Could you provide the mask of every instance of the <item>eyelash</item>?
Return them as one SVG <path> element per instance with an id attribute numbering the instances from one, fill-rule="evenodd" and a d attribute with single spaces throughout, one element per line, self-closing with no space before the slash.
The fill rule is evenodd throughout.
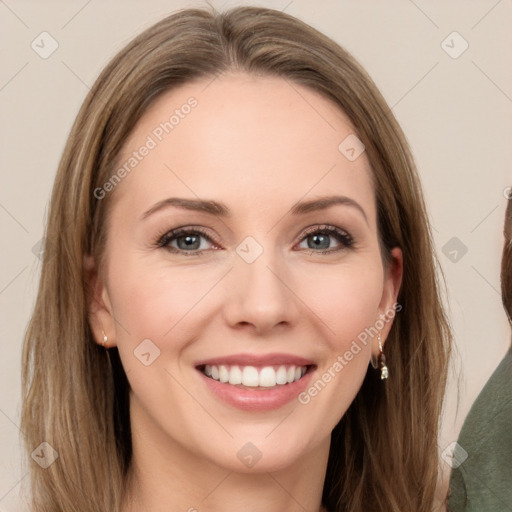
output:
<path id="1" fill-rule="evenodd" d="M 210 242 L 219 245 L 218 241 L 213 238 L 201 227 L 190 226 L 190 227 L 177 228 L 166 232 L 164 234 L 157 237 L 156 246 L 167 250 L 172 253 L 178 254 L 182 254 L 186 256 L 195 256 L 204 254 L 205 250 L 186 251 L 175 248 L 168 245 L 173 240 L 186 235 L 201 235 Z M 320 254 L 333 253 L 353 247 L 355 242 L 353 238 L 349 233 L 334 226 L 328 225 L 323 225 L 319 226 L 314 226 L 305 230 L 299 242 L 299 243 L 312 234 L 325 234 L 334 236 L 342 246 L 334 249 L 318 250 L 311 250 L 303 249 L 309 254 Z"/>

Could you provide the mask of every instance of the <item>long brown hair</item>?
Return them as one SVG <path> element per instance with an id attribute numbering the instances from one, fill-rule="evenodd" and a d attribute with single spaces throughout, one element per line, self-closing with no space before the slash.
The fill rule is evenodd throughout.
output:
<path id="1" fill-rule="evenodd" d="M 159 94 L 198 78 L 214 77 L 227 70 L 276 76 L 307 87 L 332 100 L 348 116 L 365 146 L 372 170 L 384 262 L 394 246 L 403 249 L 404 275 L 398 300 L 401 305 L 386 343 L 387 363 L 393 374 L 385 384 L 371 368 L 354 402 L 333 431 L 322 501 L 329 511 L 428 512 L 432 506 L 438 471 L 438 426 L 444 393 L 451 336 L 441 300 L 431 233 L 415 165 L 404 134 L 372 80 L 350 54 L 327 37 L 293 17 L 271 9 L 240 7 L 221 14 L 195 9 L 184 10 L 167 17 L 138 36 L 108 64 L 85 99 L 71 131 L 56 175 L 47 224 L 47 240 L 36 306 L 26 334 L 23 356 L 23 395 L 22 426 L 29 453 L 44 440 L 58 452 L 58 459 L 45 470 L 32 462 L 31 480 L 35 512 L 119 510 L 131 457 L 131 446 L 127 396 L 128 384 L 115 349 L 111 349 L 112 368 L 101 347 L 94 342 L 87 316 L 88 296 L 83 258 L 90 253 L 100 265 L 107 233 L 107 216 L 115 191 L 98 201 L 93 192 L 113 176 L 121 148 L 143 113 Z"/>

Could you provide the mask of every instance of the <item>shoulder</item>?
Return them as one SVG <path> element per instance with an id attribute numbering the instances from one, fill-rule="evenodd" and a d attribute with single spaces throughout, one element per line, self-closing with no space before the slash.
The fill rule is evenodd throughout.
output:
<path id="1" fill-rule="evenodd" d="M 512 411 L 512 348 L 507 353 L 491 376 L 474 403 L 464 423 L 460 436 L 460 442 L 470 442 L 473 450 L 490 442 L 498 441 L 510 438 L 512 434 L 510 426 Z"/>
<path id="2" fill-rule="evenodd" d="M 509 350 L 475 401 L 465 421 L 455 448 L 454 458 L 459 466 L 453 466 L 450 483 L 450 511 L 469 511 L 478 510 L 495 511 L 502 510 L 505 505 L 512 509 L 512 490 L 509 485 L 512 480 L 512 467 L 509 460 L 512 455 L 512 402 L 512 350 Z"/>

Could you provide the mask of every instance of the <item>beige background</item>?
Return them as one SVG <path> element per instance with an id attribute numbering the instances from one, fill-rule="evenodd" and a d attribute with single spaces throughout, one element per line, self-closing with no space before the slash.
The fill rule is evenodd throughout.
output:
<path id="1" fill-rule="evenodd" d="M 510 332 L 500 301 L 499 269 L 506 188 L 512 184 L 512 65 L 511 1 L 354 1 L 277 0 L 246 2 L 211 2 L 218 9 L 240 4 L 266 5 L 283 10 L 306 21 L 347 47 L 371 74 L 404 129 L 417 159 L 435 232 L 435 240 L 448 285 L 451 314 L 458 350 L 454 365 L 440 444 L 440 453 L 456 438 L 467 410 L 510 344 Z M 19 447 L 20 359 L 22 338 L 34 301 L 41 263 L 32 249 L 42 237 L 49 196 L 57 164 L 72 122 L 89 87 L 110 58 L 136 34 L 179 7 L 206 5 L 198 1 L 34 1 L 0 0 L 2 65 L 0 69 L 1 147 L 0 218 L 2 253 L 0 279 L 1 342 L 0 375 L 0 509 L 15 510 L 16 495 L 27 480 L 21 458 L 30 463 Z M 58 50 L 43 60 L 30 45 L 45 30 L 58 42 Z M 455 30 L 470 46 L 455 60 L 443 50 L 442 41 Z M 454 263 L 444 245 L 455 236 L 468 251 Z M 446 42 L 457 52 L 463 41 L 452 36 Z M 457 389 L 461 395 L 457 408 Z"/>

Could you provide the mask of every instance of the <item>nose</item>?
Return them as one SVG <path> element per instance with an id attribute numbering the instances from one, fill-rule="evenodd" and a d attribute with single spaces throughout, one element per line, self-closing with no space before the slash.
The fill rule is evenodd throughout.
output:
<path id="1" fill-rule="evenodd" d="M 293 291 L 294 285 L 292 274 L 284 261 L 270 251 L 265 251 L 254 262 L 248 263 L 238 256 L 233 269 L 230 273 L 227 293 L 228 297 L 224 309 L 225 320 L 231 328 L 248 330 L 260 335 L 266 334 L 276 330 L 289 328 L 297 323 L 300 313 L 300 301 Z"/>

